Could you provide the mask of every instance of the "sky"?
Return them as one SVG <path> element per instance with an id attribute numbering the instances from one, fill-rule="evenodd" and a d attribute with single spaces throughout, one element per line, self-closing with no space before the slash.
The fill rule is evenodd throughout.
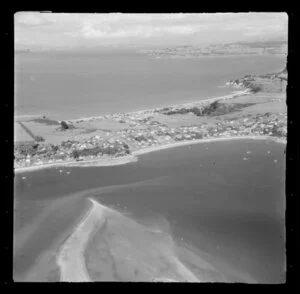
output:
<path id="1" fill-rule="evenodd" d="M 48 50 L 62 49 L 93 48 L 101 46 L 143 46 L 147 47 L 158 46 L 191 45 L 205 46 L 211 44 L 216 44 L 238 42 L 248 42 L 262 40 L 287 40 L 288 18 L 287 13 L 198 13 L 190 14 L 184 13 L 162 14 L 124 14 L 120 13 L 94 14 L 88 14 L 24 12 L 19 12 L 14 15 L 15 41 L 15 49 L 21 49 L 26 48 Z"/>

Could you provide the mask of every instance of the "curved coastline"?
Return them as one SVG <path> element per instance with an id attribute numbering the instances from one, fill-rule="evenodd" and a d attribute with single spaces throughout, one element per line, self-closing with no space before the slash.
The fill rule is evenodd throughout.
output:
<path id="1" fill-rule="evenodd" d="M 87 282 L 91 281 L 86 269 L 84 258 L 83 254 L 90 235 L 100 222 L 104 220 L 103 210 L 106 208 L 92 199 L 88 199 L 92 202 L 92 207 L 86 214 L 83 218 L 79 225 L 76 227 L 71 235 L 62 245 L 58 254 L 56 262 L 60 269 L 60 280 L 64 282 Z"/>
<path id="2" fill-rule="evenodd" d="M 60 281 L 65 282 L 91 282 L 92 280 L 88 273 L 85 262 L 84 253 L 87 248 L 88 241 L 98 228 L 103 225 L 106 218 L 105 215 L 106 210 L 110 210 L 110 208 L 102 205 L 90 197 L 89 200 L 92 202 L 92 206 L 79 223 L 73 230 L 70 236 L 61 245 L 58 253 L 56 257 L 56 263 L 60 270 Z M 201 280 L 179 260 L 175 254 L 170 256 L 166 256 L 170 263 L 174 265 L 177 272 L 186 282 L 201 282 Z M 154 280 L 168 282 L 180 282 L 177 280 L 165 277 L 165 278 L 162 277 Z"/>
<path id="3" fill-rule="evenodd" d="M 90 207 L 87 207 L 87 209 L 84 214 L 83 214 L 79 217 L 78 221 L 76 221 L 69 232 L 68 236 L 65 237 L 67 238 L 64 238 L 65 241 L 61 243 L 62 245 L 66 243 L 64 242 L 67 241 L 71 235 L 73 235 L 75 231 L 79 228 L 80 223 L 84 221 L 91 211 L 91 206 L 89 205 Z M 82 280 L 79 281 L 90 281 L 83 267 L 83 270 L 81 270 L 81 274 L 77 278 Z M 197 142 L 190 141 L 188 142 L 180 142 L 175 146 L 165 147 L 165 149 L 182 145 L 190 145 L 185 143 L 192 143 L 196 144 Z M 160 280 L 158 278 L 157 282 L 161 281 L 164 282 L 178 282 L 178 281 L 170 279 Z M 81 264 L 84 262 L 82 258 L 81 259 L 78 257 L 79 262 L 74 264 Z M 256 138 L 257 139 L 261 140 L 268 139 L 268 137 L 261 137 L 263 136 Z M 220 141 L 221 138 L 214 138 L 214 139 L 209 141 Z M 243 138 L 245 137 L 236 137 L 236 139 L 249 139 L 249 137 Z M 83 246 L 80 251 L 81 257 L 83 251 L 84 245 Z M 145 153 L 156 151 L 157 150 L 149 150 Z M 89 230 L 92 235 L 93 231 L 94 230 Z M 173 260 L 176 265 L 176 259 L 173 259 Z M 66 263 L 64 264 L 65 268 L 66 268 Z M 94 226 L 95 229 L 98 226 Z M 180 264 L 178 270 L 180 270 Z M 75 254 L 75 251 L 72 252 Z M 254 138 L 256 137 L 252 138 L 252 139 L 256 139 Z M 229 139 L 231 138 L 227 138 L 227 140 Z M 78 249 L 76 252 L 78 253 Z M 183 267 L 182 270 L 184 271 Z M 75 255 L 78 256 L 78 254 Z"/>
<path id="4" fill-rule="evenodd" d="M 140 155 L 162 150 L 177 147 L 196 144 L 223 141 L 247 139 L 260 140 L 270 140 L 282 144 L 286 144 L 286 140 L 283 140 L 275 137 L 269 136 L 238 136 L 234 137 L 223 137 L 202 139 L 192 140 L 161 145 L 162 146 L 155 146 L 133 151 L 131 155 L 120 158 L 117 158 L 80 161 L 60 162 L 48 164 L 32 166 L 28 167 L 14 168 L 15 174 L 40 170 L 43 169 L 57 167 L 91 167 L 112 166 L 123 165 L 129 163 L 136 162 L 138 159 L 138 155 Z"/>
<path id="5" fill-rule="evenodd" d="M 175 104 L 169 105 L 168 103 L 168 106 L 173 107 L 188 107 L 189 105 L 200 104 L 211 103 L 217 101 L 221 101 L 233 99 L 242 96 L 249 95 L 252 93 L 250 89 L 236 90 L 236 88 L 233 92 L 227 95 L 208 98 L 201 100 L 195 100 L 187 102 L 183 102 L 179 104 Z M 68 121 L 73 123 L 79 121 L 84 121 L 86 122 L 97 119 L 102 119 L 102 118 L 120 114 L 124 114 L 124 112 L 115 112 L 117 113 L 110 114 L 106 114 L 98 116 L 84 117 L 73 119 L 69 119 Z M 156 107 L 149 109 L 142 109 L 134 111 L 126 112 L 127 115 L 138 114 L 151 113 L 162 108 L 166 107 L 166 105 L 160 105 Z M 225 83 L 224 87 L 227 87 L 232 85 L 226 84 Z"/>
<path id="6" fill-rule="evenodd" d="M 282 140 L 275 139 L 274 137 L 268 136 L 238 136 L 236 137 L 227 137 L 211 138 L 194 140 L 168 144 L 156 147 L 151 147 L 139 150 L 132 152 L 132 154 L 137 155 L 135 156 L 140 155 L 152 152 L 171 148 L 189 145 L 192 145 L 202 143 L 206 143 L 223 141 L 238 140 L 244 140 L 248 139 L 257 140 L 270 140 L 279 143 L 286 144 L 286 142 Z"/>

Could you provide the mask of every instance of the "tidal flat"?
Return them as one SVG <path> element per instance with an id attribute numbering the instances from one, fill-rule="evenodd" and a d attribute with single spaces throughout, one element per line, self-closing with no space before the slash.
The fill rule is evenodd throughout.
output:
<path id="1" fill-rule="evenodd" d="M 285 229 L 284 224 L 285 202 L 284 184 L 285 180 L 285 164 L 284 145 L 266 140 L 232 140 L 234 141 L 212 142 L 178 147 L 141 155 L 138 161 L 119 166 L 79 168 L 73 167 L 53 168 L 35 172 L 16 174 L 15 185 L 14 276 L 16 280 L 59 280 L 59 270 L 55 262 L 59 248 L 77 225 L 89 207 L 87 199 L 92 198 L 101 204 L 117 211 L 135 223 L 151 230 L 163 231 L 166 236 L 171 237 L 176 247 L 182 245 L 185 249 L 176 251 L 176 257 L 190 270 L 196 274 L 197 270 L 190 263 L 192 252 L 223 275 L 223 280 L 268 283 L 278 283 L 284 281 L 285 271 Z M 205 278 L 213 280 L 218 278 L 209 274 Z M 144 243 L 139 250 L 149 250 Z M 132 232 L 138 239 L 138 234 L 131 228 Z"/>

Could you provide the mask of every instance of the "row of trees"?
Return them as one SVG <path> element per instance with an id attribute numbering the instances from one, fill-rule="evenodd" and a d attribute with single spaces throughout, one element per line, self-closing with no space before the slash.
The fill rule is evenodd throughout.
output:
<path id="1" fill-rule="evenodd" d="M 19 153 L 20 155 L 25 156 L 29 155 L 32 156 L 36 154 L 38 149 L 38 144 L 34 142 L 21 142 L 23 143 L 19 143 L 15 144 L 14 149 L 15 149 L 15 153 Z"/>
<path id="2" fill-rule="evenodd" d="M 129 146 L 125 143 L 121 143 L 123 144 L 119 144 L 112 147 L 97 146 L 92 148 L 86 148 L 82 150 L 76 149 L 72 151 L 72 156 L 74 159 L 78 159 L 80 157 L 92 156 L 105 155 L 103 154 L 110 155 L 115 155 L 119 153 L 122 153 L 122 150 L 125 154 L 129 154 L 130 153 Z"/>
<path id="3" fill-rule="evenodd" d="M 168 115 L 181 114 L 193 113 L 194 114 L 197 116 L 209 115 L 216 111 L 220 106 L 220 104 L 218 101 L 214 101 L 214 102 L 207 106 L 203 108 L 194 107 L 190 108 L 183 108 L 176 110 L 170 110 L 169 108 L 165 108 L 162 110 L 164 114 Z M 166 109 L 168 110 L 163 110 Z"/>

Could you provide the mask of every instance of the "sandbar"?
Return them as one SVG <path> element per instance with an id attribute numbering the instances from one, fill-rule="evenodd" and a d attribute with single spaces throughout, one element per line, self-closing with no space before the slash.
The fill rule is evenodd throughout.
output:
<path id="1" fill-rule="evenodd" d="M 91 281 L 86 270 L 85 265 L 83 254 L 86 244 L 88 241 L 89 236 L 99 222 L 103 221 L 103 207 L 98 203 L 91 199 L 93 205 L 90 211 L 86 215 L 83 220 L 78 226 L 71 236 L 67 240 L 63 245 L 58 255 L 57 263 L 60 268 L 61 276 L 61 281 L 68 282 L 86 282 Z"/>
<path id="2" fill-rule="evenodd" d="M 180 281 L 195 282 L 201 282 L 201 280 L 178 259 L 172 248 L 173 241 L 170 241 L 170 237 L 151 237 L 151 233 L 145 231 L 148 229 L 140 225 L 129 219 L 118 212 L 104 206 L 90 198 L 92 206 L 79 225 L 76 227 L 71 235 L 61 247 L 57 256 L 57 264 L 60 269 L 60 280 L 64 282 L 88 282 L 92 281 L 87 269 L 87 264 L 85 259 L 87 247 L 90 237 L 96 235 L 95 231 L 103 230 L 103 226 L 107 226 L 107 222 L 111 223 L 107 233 L 112 239 L 106 240 L 104 235 L 99 234 L 101 240 L 97 239 L 97 243 L 106 242 L 106 248 L 107 252 L 102 253 L 97 244 L 99 252 L 89 253 L 92 260 L 96 262 L 96 266 L 104 271 L 108 271 L 111 279 L 118 271 L 122 274 L 120 279 L 114 279 L 117 281 L 131 280 L 129 273 L 135 271 L 140 271 L 144 281 L 155 281 L 176 282 Z M 97 261 L 97 256 L 106 255 L 106 259 L 110 258 L 115 265 L 111 271 L 106 261 Z M 154 243 L 147 246 L 139 246 L 135 248 L 137 240 L 141 240 L 142 244 L 148 240 Z M 146 236 L 146 241 L 141 237 Z M 162 270 L 166 266 L 168 270 Z M 160 235 L 161 233 L 151 232 Z M 124 230 L 124 234 L 119 232 Z"/>

